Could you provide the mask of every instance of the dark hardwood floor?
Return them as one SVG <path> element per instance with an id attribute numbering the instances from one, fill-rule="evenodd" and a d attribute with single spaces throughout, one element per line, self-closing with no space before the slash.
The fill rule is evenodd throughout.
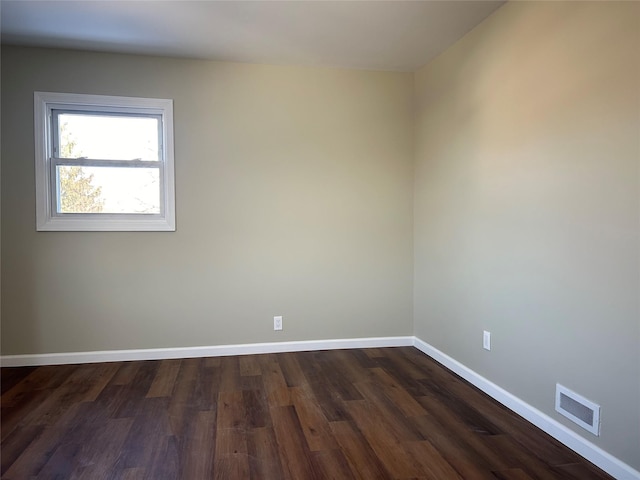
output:
<path id="1" fill-rule="evenodd" d="M 412 347 L 326 351 L 157 361 L 146 361 L 2 369 L 1 470 L 3 479 L 258 479 L 516 479 L 603 479 L 609 476 Z"/>

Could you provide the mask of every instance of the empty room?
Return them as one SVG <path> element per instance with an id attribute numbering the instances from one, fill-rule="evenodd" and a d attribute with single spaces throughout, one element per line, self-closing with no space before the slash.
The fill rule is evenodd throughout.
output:
<path id="1" fill-rule="evenodd" d="M 510 479 L 640 479 L 640 2 L 436 1 L 35 1 L 1 0 L 0 103 L 1 183 L 1 479 Z"/>

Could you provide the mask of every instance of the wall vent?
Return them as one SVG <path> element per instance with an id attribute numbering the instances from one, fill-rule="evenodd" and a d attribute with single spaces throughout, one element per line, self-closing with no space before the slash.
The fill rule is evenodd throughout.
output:
<path id="1" fill-rule="evenodd" d="M 599 437 L 600 423 L 600 406 L 563 386 L 557 383 L 556 386 L 555 410 L 561 414 L 595 435 Z"/>

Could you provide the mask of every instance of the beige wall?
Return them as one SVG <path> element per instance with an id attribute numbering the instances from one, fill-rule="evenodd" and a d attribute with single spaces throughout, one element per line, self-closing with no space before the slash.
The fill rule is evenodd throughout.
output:
<path id="1" fill-rule="evenodd" d="M 507 4 L 457 44 L 416 74 L 415 266 L 414 317 L 416 335 L 635 467 L 640 469 L 640 283 L 639 279 L 640 41 L 640 3 L 583 2 L 516 2 Z M 596 438 L 553 412 L 556 381 L 602 405 L 601 438 Z M 482 350 L 482 329 L 492 331 L 493 351 Z"/>
<path id="2" fill-rule="evenodd" d="M 412 74 L 251 65 L 37 49 L 2 47 L 2 354 L 12 354 L 212 345 L 297 340 L 412 335 L 412 113 L 413 79 Z M 175 233 L 79 233 L 35 232 L 33 108 L 34 90 L 174 98 L 177 228 Z M 273 333 L 273 315 L 284 315 L 284 331 Z"/>

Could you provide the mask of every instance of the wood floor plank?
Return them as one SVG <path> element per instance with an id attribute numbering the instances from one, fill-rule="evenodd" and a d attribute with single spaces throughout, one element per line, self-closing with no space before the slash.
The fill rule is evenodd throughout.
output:
<path id="1" fill-rule="evenodd" d="M 309 449 L 313 451 L 332 450 L 338 447 L 331 434 L 328 422 L 317 402 L 310 388 L 297 387 L 290 388 L 292 402 L 294 407 Z"/>
<path id="2" fill-rule="evenodd" d="M 51 427 L 45 427 L 40 435 L 35 438 L 9 467 L 3 476 L 3 480 L 19 480 L 28 479 L 37 476 L 44 466 L 55 452 L 61 443 L 61 439 L 65 439 L 66 429 Z"/>
<path id="3" fill-rule="evenodd" d="M 92 385 L 97 377 L 99 384 L 104 380 L 99 376 L 94 377 L 93 373 L 97 370 L 94 365 L 81 365 L 78 369 L 71 373 L 65 382 L 53 391 L 51 394 L 36 411 L 39 413 L 30 417 L 29 422 L 35 424 L 54 425 L 64 414 L 71 405 L 75 405 L 95 398 L 103 388 L 96 389 Z"/>
<path id="4" fill-rule="evenodd" d="M 148 480 L 165 479 L 177 479 L 181 478 L 182 472 L 182 464 L 178 442 L 175 436 L 164 436 L 161 440 L 158 448 L 154 449 L 152 457 L 150 461 L 150 465 L 145 468 L 145 476 Z"/>
<path id="5" fill-rule="evenodd" d="M 193 430 L 187 441 L 186 455 L 185 462 L 182 473 L 182 478 L 186 480 L 200 478 L 211 478 L 213 470 L 213 463 L 216 440 L 216 423 L 217 411 L 205 411 L 203 412 L 197 412 Z"/>
<path id="6" fill-rule="evenodd" d="M 494 472 L 495 477 L 500 480 L 535 480 L 525 472 L 517 467 L 513 469 L 508 469 Z"/>
<path id="7" fill-rule="evenodd" d="M 376 379 L 375 385 L 381 387 L 381 389 L 393 404 L 395 404 L 406 417 L 422 416 L 426 414 L 424 408 L 406 391 L 400 385 L 395 379 L 381 368 L 373 368 L 371 370 Z"/>
<path id="8" fill-rule="evenodd" d="M 463 477 L 459 475 L 453 467 L 445 460 L 437 449 L 428 441 L 424 440 L 425 441 L 407 442 L 403 443 L 403 448 L 419 462 L 421 469 L 425 474 L 423 477 L 435 480 L 447 479 L 448 480 L 462 480 Z"/>
<path id="9" fill-rule="evenodd" d="M 307 479 L 316 479 L 321 480 L 318 470 L 312 465 L 310 452 L 306 446 L 305 438 L 293 406 L 271 407 L 271 415 L 278 447 L 278 451 L 281 462 L 283 473 L 283 478 L 288 480 Z"/>
<path id="10" fill-rule="evenodd" d="M 0 452 L 1 462 L 0 475 L 4 475 L 10 466 L 16 461 L 29 445 L 35 441 L 41 434 L 45 427 L 41 425 L 35 426 L 24 426 L 21 430 L 12 432 L 2 444 L 2 448 Z"/>
<path id="11" fill-rule="evenodd" d="M 436 424 L 440 425 L 441 430 L 449 432 L 459 439 L 459 444 L 462 445 L 465 451 L 473 455 L 474 461 L 477 465 L 481 465 L 489 471 L 505 469 L 515 466 L 509 462 L 512 457 L 506 457 L 498 453 L 484 442 L 484 432 L 479 433 L 474 427 L 469 425 L 465 418 L 461 418 L 456 411 L 449 410 L 447 404 L 435 398 L 427 397 L 421 397 L 420 401 L 430 413 L 430 417 L 434 419 Z"/>
<path id="12" fill-rule="evenodd" d="M 35 371 L 39 367 L 7 367 L 0 370 L 2 370 L 0 378 L 0 391 L 3 396 L 6 393 L 18 384 L 24 381 L 29 375 Z"/>
<path id="13" fill-rule="evenodd" d="M 58 446 L 36 477 L 37 480 L 47 480 L 53 478 L 70 478 L 76 464 L 76 458 L 82 447 L 81 443 L 75 442 L 71 443 L 63 443 Z"/>
<path id="14" fill-rule="evenodd" d="M 240 376 L 258 376 L 261 374 L 261 370 L 260 365 L 255 355 L 247 355 L 239 357 Z"/>
<path id="15" fill-rule="evenodd" d="M 84 414 L 87 418 L 87 423 L 103 421 L 108 418 L 114 418 L 121 405 L 126 401 L 128 390 L 127 386 L 123 385 L 114 385 L 108 384 L 101 392 L 98 396 L 95 401 L 87 403 L 78 407 L 79 410 L 84 409 Z M 67 420 L 63 417 L 61 421 Z M 76 412 L 67 412 L 67 414 L 72 413 Z"/>
<path id="16" fill-rule="evenodd" d="M 269 404 L 263 391 L 259 389 L 254 390 L 242 390 L 243 400 L 245 408 L 245 416 L 247 428 L 259 428 L 272 426 L 269 411 Z"/>
<path id="17" fill-rule="evenodd" d="M 23 429 L 35 425 L 42 425 L 31 421 L 32 419 L 39 418 L 39 412 L 44 410 L 38 410 L 40 406 L 52 395 L 55 389 L 49 389 L 47 390 L 36 390 L 25 392 L 21 397 L 22 403 L 12 403 L 12 406 L 2 408 L 2 428 L 0 434 L 0 440 L 4 443 L 8 436 L 14 433 L 18 428 Z"/>
<path id="18" fill-rule="evenodd" d="M 388 357 L 379 357 L 375 359 L 376 364 L 394 378 L 397 383 L 411 395 L 415 397 L 427 395 L 431 392 L 419 381 L 428 378 L 428 372 L 421 368 L 409 357 L 403 354 L 404 350 L 400 349 L 390 349 Z"/>
<path id="19" fill-rule="evenodd" d="M 385 357 L 387 354 L 384 348 L 370 348 L 365 350 L 366 355 L 373 359 L 380 357 Z"/>
<path id="20" fill-rule="evenodd" d="M 180 360 L 176 359 L 170 359 L 166 360 L 162 360 L 156 372 L 156 375 L 146 395 L 148 398 L 159 397 L 168 397 L 172 394 L 180 367 Z"/>
<path id="21" fill-rule="evenodd" d="M 0 370 L 4 383 L 1 398 L 0 474 L 3 480 L 64 479 L 116 480 L 127 479 L 257 479 L 274 480 L 355 479 L 490 480 L 604 480 L 612 478 L 413 347 L 382 348 L 149 361 L 14 368 Z"/>
<path id="22" fill-rule="evenodd" d="M 121 417 L 125 418 L 133 418 L 133 422 L 122 448 L 122 453 L 116 462 L 120 469 L 152 465 L 151 460 L 154 456 L 155 451 L 162 447 L 163 438 L 172 434 L 168 414 L 168 400 L 164 398 L 152 398 L 144 400 L 140 407 L 139 414 L 134 417 Z"/>
<path id="23" fill-rule="evenodd" d="M 189 431 L 189 424 L 193 415 L 196 410 L 194 406 L 193 397 L 199 367 L 197 359 L 186 359 L 181 361 L 179 372 L 172 396 L 170 396 L 168 414 L 172 434 L 180 438 Z"/>
<path id="24" fill-rule="evenodd" d="M 424 355 L 416 349 L 396 348 L 398 349 L 389 349 L 386 358 L 388 358 L 394 366 L 394 375 L 396 372 L 403 377 L 409 377 L 416 380 L 423 379 L 428 376 L 428 371 L 424 368 L 423 361 Z"/>
<path id="25" fill-rule="evenodd" d="M 353 428 L 350 422 L 344 421 L 331 422 L 330 427 L 334 437 L 348 461 L 348 464 L 354 477 L 361 480 L 376 479 L 389 479 L 391 477 L 371 447 L 361 433 Z"/>
<path id="26" fill-rule="evenodd" d="M 561 465 L 551 466 L 551 470 L 562 478 L 581 480 L 602 480 L 602 472 L 592 465 L 585 462 L 580 462 L 566 465 Z"/>
<path id="27" fill-rule="evenodd" d="M 214 479 L 249 478 L 249 466 L 245 410 L 243 392 L 239 391 L 223 391 L 219 393 L 216 426 L 216 432 L 214 474 Z"/>
<path id="28" fill-rule="evenodd" d="M 279 355 L 279 361 L 283 375 L 285 379 L 287 386 L 292 387 L 298 387 L 306 385 L 308 381 L 297 359 L 302 355 L 307 355 L 311 352 L 303 352 L 302 354 L 298 353 L 286 353 Z"/>
<path id="29" fill-rule="evenodd" d="M 376 418 L 376 422 L 383 425 L 400 441 L 418 441 L 425 438 L 416 427 L 412 418 L 407 418 L 399 405 L 395 404 L 386 396 L 383 388 L 378 384 L 370 382 L 363 382 L 356 385 L 366 401 L 351 401 L 345 402 L 348 406 L 358 405 L 367 410 L 372 417 Z"/>
<path id="30" fill-rule="evenodd" d="M 282 479 L 284 476 L 278 451 L 278 446 L 275 433 L 272 427 L 260 427 L 249 430 L 247 439 L 250 468 L 250 478 L 263 480 L 276 479 Z"/>
<path id="31" fill-rule="evenodd" d="M 116 363 L 106 363 L 104 364 L 98 364 L 96 368 L 91 368 L 90 370 L 91 380 L 89 388 L 88 388 L 82 401 L 89 402 L 95 401 L 95 400 L 115 375 L 118 370 Z"/>
<path id="32" fill-rule="evenodd" d="M 93 365 L 80 365 L 72 370 L 68 370 L 69 376 L 55 388 L 43 389 L 29 389 L 25 394 L 25 404 L 19 406 L 15 409 L 3 409 L 3 413 L 7 414 L 8 419 L 3 418 L 2 436 L 10 433 L 19 426 L 34 425 L 53 425 L 64 413 L 70 406 L 84 401 L 94 395 L 91 391 L 94 378 L 91 373 L 98 369 Z"/>
<path id="33" fill-rule="evenodd" d="M 262 375 L 256 375 L 252 376 L 240 376 L 240 389 L 243 391 L 260 391 L 260 392 L 264 391 L 264 384 L 263 380 Z"/>
<path id="34" fill-rule="evenodd" d="M 362 368 L 366 370 L 370 368 L 374 368 L 378 366 L 377 358 L 371 358 L 366 352 L 370 349 L 352 349 L 348 351 L 350 352 L 351 356 L 358 365 Z"/>
<path id="35" fill-rule="evenodd" d="M 492 452 L 500 452 L 494 454 L 494 464 L 498 461 L 511 467 L 523 470 L 535 478 L 554 478 L 556 475 L 553 471 L 551 466 L 532 452 L 522 450 L 517 442 L 511 437 L 507 435 L 496 435 L 480 439 Z M 501 467 L 494 470 L 502 471 Z"/>
<path id="36" fill-rule="evenodd" d="M 198 363 L 198 369 L 194 379 L 194 383 L 193 387 L 194 391 L 191 397 L 193 401 L 193 407 L 202 410 L 215 410 L 222 385 L 222 379 L 223 369 L 219 363 L 216 367 L 205 359 L 201 359 Z"/>
<path id="37" fill-rule="evenodd" d="M 85 430 L 86 434 L 81 438 L 82 442 L 76 467 L 72 470 L 70 478 L 80 479 L 85 478 L 97 479 L 108 478 L 110 473 L 109 466 L 115 464 L 134 421 L 131 417 L 121 419 L 109 419 L 97 428 L 90 427 Z"/>
<path id="38" fill-rule="evenodd" d="M 365 400 L 346 401 L 347 408 L 357 427 L 361 432 L 382 463 L 393 478 L 411 478 L 420 476 L 422 472 L 416 460 L 403 448 L 401 439 L 397 437 L 397 431 L 393 425 L 393 421 L 383 418 L 372 404 Z"/>
<path id="39" fill-rule="evenodd" d="M 124 480 L 144 480 L 146 475 L 146 469 L 142 468 L 128 468 L 123 471 L 121 477 L 118 477 Z"/>
<path id="40" fill-rule="evenodd" d="M 121 403 L 115 412 L 114 417 L 121 418 L 134 417 L 143 413 L 142 409 L 145 405 L 153 403 L 152 399 L 147 399 L 146 396 L 148 392 L 156 374 L 158 366 L 158 362 L 150 361 L 141 362 L 140 367 L 136 370 L 130 382 L 124 386 L 126 390 L 126 401 Z"/>
<path id="41" fill-rule="evenodd" d="M 207 357 L 201 359 L 205 368 L 220 368 L 221 366 L 221 360 L 225 357 Z"/>
<path id="42" fill-rule="evenodd" d="M 349 418 L 344 406 L 340 393 L 332 388 L 329 379 L 329 371 L 323 370 L 315 361 L 315 357 L 309 351 L 309 354 L 299 356 L 298 361 L 303 372 L 313 393 L 328 421 L 335 421 L 348 420 Z"/>
<path id="43" fill-rule="evenodd" d="M 337 392 L 341 399 L 350 400 L 362 400 L 361 394 L 354 384 L 354 381 L 361 380 L 358 376 L 352 372 L 349 364 L 345 362 L 340 362 L 337 356 L 341 352 L 329 351 L 321 351 L 319 352 L 314 352 L 314 361 L 319 369 L 325 374 L 331 372 L 331 375 L 325 375 L 324 379 L 331 387 L 332 391 Z"/>
<path id="44" fill-rule="evenodd" d="M 28 375 L 24 375 L 24 379 L 1 395 L 1 404 L 2 408 L 9 407 L 21 404 L 24 396 L 39 390 L 53 390 L 61 385 L 75 369 L 75 366 L 67 365 L 59 366 L 44 366 L 36 368 L 34 371 L 32 367 L 23 367 L 28 369 Z M 0 371 L 4 372 L 5 368 L 1 368 Z"/>
<path id="45" fill-rule="evenodd" d="M 240 357 L 231 356 L 221 358 L 220 367 L 221 375 L 220 379 L 219 392 L 233 392 L 241 389 L 240 380 Z"/>
<path id="46" fill-rule="evenodd" d="M 215 453 L 214 474 L 215 479 L 225 480 L 233 478 L 249 478 L 250 472 L 246 433 L 236 429 L 225 429 L 217 431 L 217 436 Z"/>
<path id="47" fill-rule="evenodd" d="M 430 443 L 436 448 L 439 453 L 452 467 L 460 476 L 466 480 L 494 480 L 492 470 L 485 460 L 474 449 L 470 448 L 465 438 L 451 431 L 437 419 L 429 415 L 421 417 L 415 417 L 413 420 L 417 427 Z"/>
<path id="48" fill-rule="evenodd" d="M 275 355 L 265 355 L 260 357 L 261 368 L 265 391 L 270 406 L 284 406 L 291 405 L 289 389 L 280 366 Z"/>
<path id="49" fill-rule="evenodd" d="M 354 350 L 337 350 L 331 352 L 329 356 L 330 361 L 335 367 L 340 369 L 340 373 L 349 383 L 353 384 L 364 381 L 369 380 L 373 372 L 373 368 L 363 367 L 358 356 L 354 355 Z"/>
<path id="50" fill-rule="evenodd" d="M 439 415 L 442 413 L 452 420 L 464 424 L 467 429 L 478 434 L 487 435 L 495 435 L 503 433 L 501 429 L 497 426 L 481 412 L 468 403 L 464 400 L 447 392 L 437 392 L 432 395 L 421 397 L 418 399 L 425 409 L 433 414 Z"/>
<path id="51" fill-rule="evenodd" d="M 118 371 L 112 379 L 111 384 L 114 385 L 127 385 L 131 383 L 135 377 L 138 370 L 143 366 L 143 362 L 119 362 L 116 364 L 118 367 Z"/>
<path id="52" fill-rule="evenodd" d="M 349 467 L 348 462 L 343 453 L 337 449 L 332 450 L 316 451 L 311 453 L 311 459 L 315 469 L 318 473 L 319 478 L 327 480 L 350 480 L 355 478 Z"/>

